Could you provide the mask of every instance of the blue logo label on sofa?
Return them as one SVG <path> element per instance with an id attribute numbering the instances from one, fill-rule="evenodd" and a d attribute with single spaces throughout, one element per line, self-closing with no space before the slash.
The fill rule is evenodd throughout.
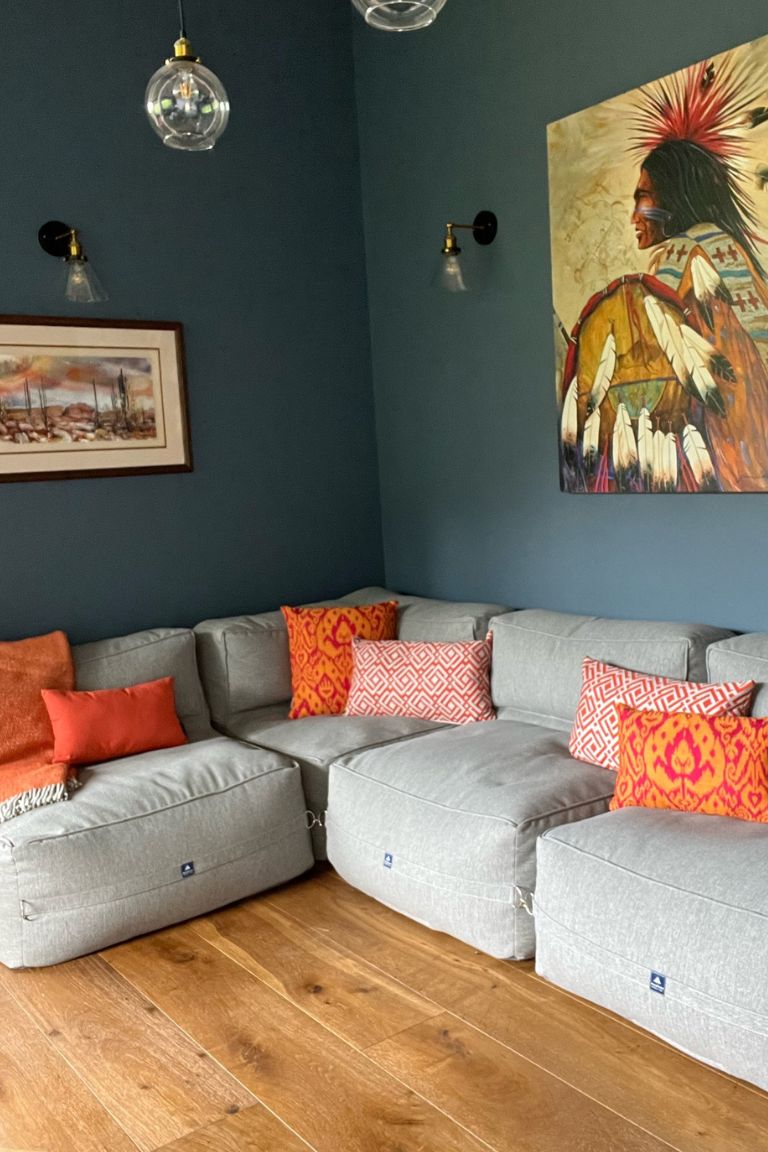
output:
<path id="1" fill-rule="evenodd" d="M 190 861 L 182 864 L 180 868 L 181 878 L 188 878 L 195 875 L 195 869 L 194 862 Z"/>
<path id="2" fill-rule="evenodd" d="M 392 870 L 393 864 L 393 854 L 388 852 L 384 854 L 384 867 Z"/>
<path id="3" fill-rule="evenodd" d="M 661 995 L 665 995 L 667 978 L 662 974 L 652 971 L 650 975 L 650 990 Z"/>

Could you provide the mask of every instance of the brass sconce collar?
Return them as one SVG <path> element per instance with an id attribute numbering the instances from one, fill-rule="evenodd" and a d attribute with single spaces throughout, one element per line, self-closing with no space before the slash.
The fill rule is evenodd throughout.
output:
<path id="1" fill-rule="evenodd" d="M 457 226 L 450 222 L 446 224 L 446 231 L 443 244 L 442 254 L 447 256 L 452 255 L 458 255 L 461 251 L 453 230 Z"/>

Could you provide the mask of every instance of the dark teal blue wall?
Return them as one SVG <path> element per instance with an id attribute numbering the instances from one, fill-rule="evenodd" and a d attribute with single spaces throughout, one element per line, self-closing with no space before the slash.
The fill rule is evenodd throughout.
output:
<path id="1" fill-rule="evenodd" d="M 768 496 L 574 497 L 560 493 L 558 484 L 545 135 L 547 123 L 768 31 L 768 9 L 762 0 L 674 0 L 528 4 L 513 0 L 450 0 L 434 27 L 402 36 L 376 34 L 359 22 L 354 33 L 387 578 L 389 585 L 431 594 L 488 599 L 608 615 L 698 619 L 746 629 L 768 629 Z M 426 284 L 445 220 L 471 217 L 481 208 L 494 209 L 501 221 L 486 295 L 475 297 L 435 296 Z"/>
<path id="2" fill-rule="evenodd" d="M 0 313 L 76 314 L 60 296 L 60 268 L 37 247 L 37 226 L 53 216 L 82 228 L 88 252 L 111 297 L 87 315 L 180 320 L 185 328 L 194 473 L 0 485 L 0 638 L 63 627 L 77 640 L 158 624 L 190 624 L 201 618 L 341 592 L 383 578 L 352 68 L 352 10 L 347 0 L 187 1 L 187 20 L 194 47 L 227 84 L 233 110 L 227 133 L 212 154 L 181 155 L 163 148 L 141 111 L 146 81 L 170 50 L 177 33 L 175 1 L 29 0 L 4 6 L 2 21 L 2 165 L 0 179 Z"/>

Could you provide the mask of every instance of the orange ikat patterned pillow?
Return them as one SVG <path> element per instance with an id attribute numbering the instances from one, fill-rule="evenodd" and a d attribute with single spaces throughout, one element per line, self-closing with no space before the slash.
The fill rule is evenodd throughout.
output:
<path id="1" fill-rule="evenodd" d="M 619 727 L 619 769 L 611 809 L 633 806 L 670 809 L 703 814 L 729 816 L 751 821 L 768 823 L 768 718 L 729 716 L 708 717 L 696 714 L 641 711 L 617 704 Z"/>
<path id="2" fill-rule="evenodd" d="M 397 614 L 397 600 L 357 606 L 348 605 L 319 608 L 280 607 L 288 628 L 292 687 L 292 699 L 289 719 L 296 719 L 309 716 L 342 714 L 346 706 L 353 669 L 352 641 L 354 637 L 371 640 L 390 640 L 396 638 Z"/>

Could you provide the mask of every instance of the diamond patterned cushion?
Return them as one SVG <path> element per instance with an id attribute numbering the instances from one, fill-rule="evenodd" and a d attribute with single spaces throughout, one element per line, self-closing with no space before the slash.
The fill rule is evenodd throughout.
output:
<path id="1" fill-rule="evenodd" d="M 572 757 L 615 770 L 619 768 L 617 703 L 625 704 L 634 708 L 670 712 L 687 712 L 712 716 L 727 714 L 744 715 L 749 711 L 754 685 L 753 681 L 731 682 L 710 684 L 676 680 L 665 677 L 644 675 L 585 657 L 582 667 L 582 687 L 569 745 Z"/>
<path id="2" fill-rule="evenodd" d="M 670 809 L 703 814 L 717 815 L 768 823 L 768 719 L 729 715 L 713 717 L 684 713 L 640 711 L 618 704 L 619 744 L 620 765 L 611 809 L 633 806 Z"/>
<path id="3" fill-rule="evenodd" d="M 490 689 L 491 636 L 482 641 L 448 642 L 385 641 L 373 642 L 357 639 L 352 642 L 354 670 L 346 711 L 347 715 L 400 715 L 453 724 L 461 724 L 495 719 Z"/>
<path id="4" fill-rule="evenodd" d="M 342 714 L 347 700 L 352 670 L 352 639 L 357 636 L 373 640 L 395 638 L 397 625 L 397 601 L 386 601 L 380 603 L 356 606 L 350 605 L 314 608 L 297 608 L 285 606 L 281 608 L 288 629 L 292 688 L 292 699 L 289 719 L 296 719 L 308 716 Z"/>

